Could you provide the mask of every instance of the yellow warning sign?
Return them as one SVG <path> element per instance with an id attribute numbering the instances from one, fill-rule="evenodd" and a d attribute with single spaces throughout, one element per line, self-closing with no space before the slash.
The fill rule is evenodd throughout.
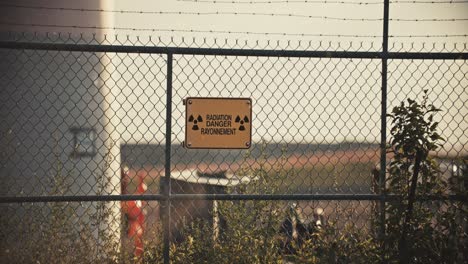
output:
<path id="1" fill-rule="evenodd" d="M 184 100 L 186 109 L 185 147 L 195 149 L 248 149 L 251 145 L 252 101 L 250 98 L 195 98 L 191 97 Z"/>

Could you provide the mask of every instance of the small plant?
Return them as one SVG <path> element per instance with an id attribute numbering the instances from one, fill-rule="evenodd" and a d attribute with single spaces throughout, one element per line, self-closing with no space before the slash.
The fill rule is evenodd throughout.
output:
<path id="1" fill-rule="evenodd" d="M 187 226 L 184 233 L 185 240 L 181 243 L 171 245 L 171 260 L 175 263 L 264 263 L 268 264 L 289 262 L 294 263 L 377 263 L 380 259 L 378 245 L 370 234 L 366 230 L 362 230 L 350 223 L 339 227 L 335 222 L 318 227 L 313 223 L 304 225 L 297 214 L 295 203 L 272 201 L 242 200 L 238 201 L 219 201 L 219 211 L 226 223 L 225 227 L 215 239 L 213 235 L 213 227 L 203 222 L 196 222 Z M 287 159 L 281 158 L 274 165 L 268 162 L 263 147 L 258 168 L 243 168 L 240 174 L 252 176 L 249 184 L 235 187 L 227 192 L 247 194 L 274 194 L 282 192 L 281 186 L 288 174 L 284 167 Z M 296 226 L 295 232 L 283 226 L 287 224 Z M 343 219 L 336 219 L 337 222 L 343 223 Z M 336 217 L 344 217 L 345 212 Z M 310 224 L 315 228 L 308 228 Z"/>
<path id="2" fill-rule="evenodd" d="M 319 229 L 308 238 L 300 245 L 296 245 L 296 254 L 292 256 L 291 262 L 300 264 L 307 263 L 356 263 L 378 263 L 380 252 L 375 241 L 371 235 L 351 224 L 346 224 L 344 228 L 338 228 L 335 223 L 331 223 L 324 228 Z"/>
<path id="3" fill-rule="evenodd" d="M 118 263 L 125 262 L 129 257 L 119 252 L 120 241 L 111 234 L 112 230 L 107 230 L 116 212 L 108 202 L 81 203 L 71 202 L 55 202 L 39 203 L 24 204 L 21 221 L 17 222 L 17 229 L 22 242 L 19 247 L 11 248 L 9 244 L 1 256 L 4 263 Z M 66 170 L 57 153 L 56 160 L 49 187 L 43 191 L 51 196 L 64 196 L 71 192 L 72 169 Z M 109 152 L 112 146 L 108 146 L 105 161 L 95 173 L 97 182 L 96 194 L 106 194 L 110 187 L 109 177 L 106 172 L 109 165 L 109 161 L 112 157 Z"/>
<path id="4" fill-rule="evenodd" d="M 419 201 L 416 197 L 435 196 L 442 196 L 447 190 L 447 185 L 441 174 L 437 162 L 431 157 L 430 153 L 437 150 L 444 139 L 437 132 L 438 122 L 434 121 L 434 115 L 441 110 L 427 102 L 428 94 L 426 89 L 421 103 L 411 99 L 402 102 L 400 106 L 394 107 L 392 112 L 389 116 L 392 122 L 390 146 L 390 150 L 394 155 L 389 167 L 389 173 L 386 192 L 397 195 L 397 200 L 387 203 L 386 210 L 386 229 L 387 261 L 398 263 L 453 263 L 453 253 L 456 249 L 450 250 L 449 239 L 445 226 L 447 222 L 443 219 L 450 213 L 447 209 L 448 204 L 440 202 Z"/>
<path id="5" fill-rule="evenodd" d="M 282 263 L 278 238 L 280 223 L 284 216 L 282 208 L 285 203 L 274 201 L 239 200 L 241 201 L 218 201 L 218 207 L 219 217 L 225 221 L 226 225 L 217 236 L 213 235 L 213 227 L 200 220 L 187 225 L 184 232 L 184 242 L 171 246 L 171 259 L 176 263 Z M 233 187 L 226 191 L 245 194 L 274 193 L 278 190 L 272 178 L 268 175 L 268 170 L 273 169 L 266 161 L 266 156 L 261 155 L 259 167 L 255 169 L 243 168 L 238 172 L 239 176 L 246 177 L 250 176 L 250 182 L 245 185 Z M 265 150 L 262 146 L 261 151 L 263 155 Z"/>

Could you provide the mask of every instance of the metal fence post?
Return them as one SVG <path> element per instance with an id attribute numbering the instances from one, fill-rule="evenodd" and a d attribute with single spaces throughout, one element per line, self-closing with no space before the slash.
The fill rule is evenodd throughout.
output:
<path id="1" fill-rule="evenodd" d="M 164 185 L 163 194 L 165 198 L 164 203 L 164 208 L 163 229 L 164 235 L 163 252 L 164 264 L 170 264 L 170 257 L 169 253 L 170 247 L 170 238 L 171 232 L 170 228 L 171 214 L 171 184 L 170 180 L 171 168 L 171 145 L 172 123 L 172 71 L 173 53 L 167 53 L 167 82 L 166 115 L 165 156 L 165 170 Z"/>
<path id="2" fill-rule="evenodd" d="M 379 183 L 380 188 L 380 194 L 382 198 L 380 204 L 380 217 L 379 238 L 382 244 L 383 250 L 382 252 L 385 252 L 385 215 L 386 193 L 386 151 L 387 129 L 386 114 L 387 116 L 387 80 L 388 46 L 389 13 L 389 0 L 384 0 L 383 29 L 382 58 L 382 80 L 382 87 L 381 96 L 382 100 L 381 105 L 381 151 Z M 382 253 L 382 262 L 385 262 L 385 253 Z"/>

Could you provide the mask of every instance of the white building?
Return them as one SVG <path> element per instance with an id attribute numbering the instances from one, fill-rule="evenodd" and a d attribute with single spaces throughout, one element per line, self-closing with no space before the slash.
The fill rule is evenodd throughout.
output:
<path id="1" fill-rule="evenodd" d="M 109 64 L 109 58 L 101 53 L 18 50 L 0 49 L 0 70 L 1 74 L 0 95 L 0 196 L 89 195 L 120 194 L 120 139 L 116 131 L 115 112 L 111 109 L 115 99 L 110 86 L 105 82 L 111 77 L 105 65 Z M 5 249 L 21 248 L 30 237 L 38 235 L 33 229 L 25 232 L 26 219 L 32 219 L 43 226 L 49 224 L 51 205 L 46 203 L 38 203 L 34 205 L 40 210 L 27 210 L 28 206 L 21 204 L 1 205 L 3 229 L 2 234 L 12 235 L 1 240 L 0 248 Z M 92 202 L 83 204 L 77 203 L 58 203 L 64 207 L 61 213 L 67 216 L 76 214 L 76 218 L 70 217 L 67 223 L 79 230 L 79 226 L 94 221 L 109 233 L 118 242 L 120 238 L 120 202 L 111 202 L 100 208 L 103 203 Z M 14 13 L 9 9 L 3 9 L 0 16 L 5 19 L 13 19 L 18 23 L 30 23 L 41 20 L 50 23 L 76 23 L 82 19 L 94 24 L 108 24 L 112 22 L 106 14 L 92 13 L 85 17 L 68 14 L 58 16 L 43 10 L 20 10 Z M 40 29 L 33 29 L 38 32 L 36 36 L 28 35 L 36 40 L 61 42 L 59 35 L 52 32 L 47 35 Z M 92 8 L 103 8 L 99 2 L 90 1 L 79 4 Z M 1 40 L 12 39 L 10 34 L 2 33 Z M 98 230 L 92 230 L 98 240 Z M 106 208 L 106 213 L 102 213 L 102 208 Z M 59 6 L 62 1 L 55 1 Z M 100 214 L 102 219 L 96 218 Z"/>

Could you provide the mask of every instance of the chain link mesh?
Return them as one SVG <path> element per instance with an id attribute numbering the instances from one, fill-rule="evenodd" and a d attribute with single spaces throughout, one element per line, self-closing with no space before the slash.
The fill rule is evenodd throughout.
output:
<path id="1" fill-rule="evenodd" d="M 286 197 L 293 194 L 338 195 L 379 194 L 381 111 L 381 59 L 308 58 L 202 55 L 175 55 L 173 59 L 172 138 L 170 157 L 171 191 L 173 195 L 235 194 L 264 195 L 265 199 L 176 199 L 171 201 L 171 259 L 176 263 L 197 257 L 223 262 L 213 256 L 233 257 L 245 250 L 251 250 L 248 262 L 271 263 L 275 256 L 295 264 L 318 253 L 322 260 L 349 261 L 353 256 L 338 257 L 351 240 L 359 244 L 354 257 L 379 250 L 363 245 L 378 234 L 379 200 L 375 199 L 346 199 L 296 200 Z M 0 115 L 2 122 L 0 130 L 0 197 L 74 197 L 164 193 L 166 104 L 167 58 L 165 54 L 114 53 L 108 52 L 23 50 L 1 48 L 0 53 Z M 162 262 L 162 220 L 164 208 L 156 195 L 154 199 L 109 201 L 1 203 L 0 257 L 14 262 L 45 261 L 59 262 L 132 261 Z M 440 120 L 439 129 L 446 142 L 433 156 L 437 158 L 442 177 L 453 186 L 444 194 L 466 194 L 468 110 L 467 106 L 468 66 L 465 60 L 389 60 L 388 77 L 387 112 L 407 98 L 421 98 L 424 89 L 429 89 L 429 101 L 441 109 L 435 119 Z M 253 99 L 252 146 L 249 150 L 196 150 L 184 148 L 185 112 L 183 100 L 188 97 L 247 97 Z M 9 34 L 4 40 L 59 43 L 150 46 L 154 45 L 220 48 L 301 49 L 378 51 L 374 44 L 298 43 L 292 46 L 269 42 L 258 44 L 236 42 L 160 41 L 123 39 L 103 40 L 54 36 L 16 36 Z M 442 205 L 426 206 L 444 211 L 454 210 L 454 229 L 448 229 L 459 260 L 465 254 L 467 234 L 466 202 L 447 201 Z M 466 46 L 421 47 L 419 51 L 466 52 Z M 394 51 L 414 51 L 414 47 L 394 46 Z M 434 217 L 433 224 L 438 227 L 442 220 Z M 284 199 L 270 200 L 275 195 L 284 195 Z M 269 260 L 270 248 L 278 249 Z M 246 247 L 235 248 L 242 240 Z M 213 246 L 213 241 L 225 241 Z"/>

